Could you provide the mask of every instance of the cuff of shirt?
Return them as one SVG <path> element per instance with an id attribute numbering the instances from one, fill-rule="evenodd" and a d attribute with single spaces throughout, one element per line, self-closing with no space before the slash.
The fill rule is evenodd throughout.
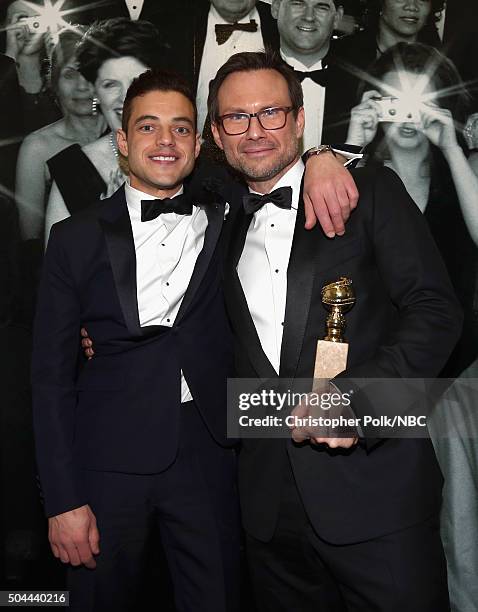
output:
<path id="1" fill-rule="evenodd" d="M 334 152 L 342 156 L 347 160 L 344 164 L 344 168 L 352 165 L 363 158 L 363 147 L 355 145 L 343 144 L 332 144 L 331 146 Z"/>

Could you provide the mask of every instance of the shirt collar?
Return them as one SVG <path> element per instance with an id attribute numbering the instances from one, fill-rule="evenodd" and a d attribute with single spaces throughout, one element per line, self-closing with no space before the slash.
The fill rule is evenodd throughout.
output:
<path id="1" fill-rule="evenodd" d="M 211 4 L 209 12 L 209 16 L 208 21 L 214 25 L 217 24 L 223 24 L 227 23 L 223 17 L 219 14 L 215 7 Z M 251 19 L 255 19 L 259 28 L 260 24 L 259 14 L 255 6 L 248 14 L 236 23 L 249 23 Z"/>
<path id="2" fill-rule="evenodd" d="M 301 158 L 299 158 L 295 164 L 285 173 L 273 187 L 270 191 L 273 191 L 279 188 L 290 186 L 292 189 L 292 197 L 291 208 L 297 211 L 298 207 L 301 187 L 302 178 L 305 167 Z M 257 193 L 250 188 L 249 188 L 250 193 Z"/>
<path id="3" fill-rule="evenodd" d="M 143 192 L 132 187 L 128 179 L 125 184 L 125 194 L 127 205 L 134 210 L 141 213 L 141 200 L 150 200 L 157 199 L 153 195 Z M 176 193 L 172 196 L 173 198 L 180 195 L 184 192 L 184 188 L 185 187 L 181 186 Z"/>
<path id="4" fill-rule="evenodd" d="M 283 60 L 290 66 L 294 69 L 303 72 L 309 72 L 322 69 L 323 59 L 320 59 L 311 66 L 307 66 L 298 59 L 292 56 L 287 56 L 281 49 L 280 53 Z"/>

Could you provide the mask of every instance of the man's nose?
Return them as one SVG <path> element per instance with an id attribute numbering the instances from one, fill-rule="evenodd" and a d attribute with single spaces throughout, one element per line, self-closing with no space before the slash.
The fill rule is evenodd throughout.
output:
<path id="1" fill-rule="evenodd" d="M 304 12 L 303 17 L 304 20 L 309 21 L 314 21 L 315 19 L 315 10 L 313 6 L 311 5 L 307 5 Z"/>
<path id="2" fill-rule="evenodd" d="M 250 118 L 249 128 L 246 133 L 247 138 L 254 140 L 261 138 L 265 136 L 265 131 L 261 124 L 260 124 L 259 120 L 257 116 Z"/>
<path id="3" fill-rule="evenodd" d="M 408 10 L 417 11 L 418 11 L 418 1 L 416 0 L 406 0 L 404 8 Z"/>
<path id="4" fill-rule="evenodd" d="M 156 137 L 156 146 L 173 146 L 175 142 L 173 133 L 168 129 L 161 126 L 157 128 Z"/>

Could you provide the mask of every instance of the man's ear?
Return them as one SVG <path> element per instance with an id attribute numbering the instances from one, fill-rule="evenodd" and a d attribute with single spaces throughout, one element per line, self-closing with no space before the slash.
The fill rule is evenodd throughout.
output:
<path id="1" fill-rule="evenodd" d="M 121 128 L 117 130 L 116 139 L 118 148 L 122 156 L 127 157 L 128 157 L 128 150 L 127 137 L 126 132 L 122 129 Z"/>
<path id="2" fill-rule="evenodd" d="M 297 112 L 297 115 L 295 119 L 296 125 L 296 134 L 299 139 L 302 137 L 304 131 L 305 123 L 305 115 L 304 108 L 300 107 Z"/>
<path id="3" fill-rule="evenodd" d="M 199 155 L 201 147 L 201 136 L 199 132 L 196 133 L 195 150 L 195 158 L 196 160 Z"/>
<path id="4" fill-rule="evenodd" d="M 211 122 L 211 129 L 215 143 L 221 150 L 225 150 L 224 149 L 222 142 L 220 138 L 218 127 L 216 123 L 215 122 Z"/>
<path id="5" fill-rule="evenodd" d="M 277 20 L 278 18 L 279 10 L 281 2 L 281 0 L 272 0 L 271 7 L 271 13 L 273 18 Z"/>

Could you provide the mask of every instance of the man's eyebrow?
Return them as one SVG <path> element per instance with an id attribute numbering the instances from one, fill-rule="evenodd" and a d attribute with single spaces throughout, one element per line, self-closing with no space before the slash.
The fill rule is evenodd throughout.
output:
<path id="1" fill-rule="evenodd" d="M 291 103 L 286 104 L 282 103 L 273 103 L 262 106 L 255 112 L 261 112 L 261 111 L 273 108 L 280 108 L 288 106 L 291 106 Z M 237 107 L 233 107 L 225 112 L 220 115 L 235 114 L 251 114 L 243 108 Z"/>
<path id="2" fill-rule="evenodd" d="M 135 125 L 145 120 L 159 120 L 159 117 L 154 115 L 150 115 L 144 114 L 146 115 L 142 115 L 137 118 L 134 123 Z"/>
<path id="3" fill-rule="evenodd" d="M 174 122 L 186 122 L 190 124 L 191 125 L 193 125 L 193 121 L 190 117 L 184 116 L 178 116 L 180 117 L 175 117 L 171 120 Z"/>
<path id="4" fill-rule="evenodd" d="M 152 121 L 160 121 L 160 117 L 158 116 L 145 114 L 140 116 L 136 119 L 134 123 L 135 125 L 142 122 L 143 121 L 147 120 Z M 179 116 L 177 117 L 173 117 L 172 120 L 174 122 L 186 122 L 190 124 L 191 125 L 193 125 L 193 121 L 190 117 L 184 116 Z"/>

